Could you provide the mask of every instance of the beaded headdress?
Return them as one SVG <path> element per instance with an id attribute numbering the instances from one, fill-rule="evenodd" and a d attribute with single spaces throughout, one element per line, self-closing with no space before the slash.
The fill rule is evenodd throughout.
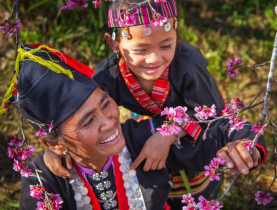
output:
<path id="1" fill-rule="evenodd" d="M 148 25 L 155 26 L 164 26 L 165 31 L 169 31 L 171 28 L 171 23 L 167 22 L 169 18 L 174 18 L 174 27 L 176 30 L 178 26 L 177 17 L 177 10 L 175 0 L 153 0 L 155 1 L 148 0 L 144 0 L 138 3 L 121 0 L 111 0 L 112 4 L 119 4 L 123 5 L 123 8 L 117 9 L 108 9 L 108 25 L 110 28 L 114 28 L 113 39 L 117 38 L 116 37 L 116 28 L 125 28 L 120 32 L 124 38 L 129 38 L 128 28 L 129 26 L 144 25 L 143 34 L 147 36 L 151 35 L 151 29 Z M 94 1 L 95 6 L 99 6 L 99 4 L 103 2 L 102 0 L 98 1 Z M 124 3 L 127 6 L 124 9 Z"/>

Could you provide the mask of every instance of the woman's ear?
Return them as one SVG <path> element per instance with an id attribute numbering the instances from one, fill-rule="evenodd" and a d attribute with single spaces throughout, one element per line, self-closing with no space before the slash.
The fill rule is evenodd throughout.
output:
<path id="1" fill-rule="evenodd" d="M 112 40 L 112 38 L 110 34 L 106 32 L 104 35 L 104 37 L 108 44 L 112 49 L 114 53 L 119 53 L 119 49 L 117 43 L 117 41 Z"/>
<path id="2" fill-rule="evenodd" d="M 53 141 L 49 140 L 49 136 L 44 136 L 43 135 L 42 140 L 47 147 L 49 147 L 49 149 L 50 149 L 55 153 L 60 156 L 62 156 L 64 151 L 65 151 L 64 147 L 60 144 L 59 145 L 59 141 L 55 141 L 57 140 Z"/>

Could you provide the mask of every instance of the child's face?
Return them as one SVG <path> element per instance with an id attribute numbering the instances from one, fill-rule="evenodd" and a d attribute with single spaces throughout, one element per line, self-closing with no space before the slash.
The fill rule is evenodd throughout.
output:
<path id="1" fill-rule="evenodd" d="M 171 27 L 170 31 L 166 32 L 163 26 L 159 27 L 151 27 L 152 31 L 151 35 L 147 36 L 143 35 L 142 30 L 146 27 L 143 25 L 129 27 L 130 40 L 122 37 L 121 36 L 118 45 L 120 52 L 124 59 L 126 63 L 135 76 L 140 82 L 152 80 L 157 80 L 161 75 L 165 68 L 170 64 L 173 59 L 175 53 L 177 34 L 173 27 L 174 23 L 173 18 L 170 18 L 169 21 L 171 23 Z"/>

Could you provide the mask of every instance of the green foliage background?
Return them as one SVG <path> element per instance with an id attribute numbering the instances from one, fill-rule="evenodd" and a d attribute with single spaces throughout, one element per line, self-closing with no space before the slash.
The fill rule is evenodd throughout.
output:
<path id="1" fill-rule="evenodd" d="M 243 69 L 239 71 L 241 77 L 230 80 L 225 73 L 225 62 L 239 55 L 245 65 L 265 62 L 270 60 L 274 38 L 277 31 L 277 17 L 274 13 L 274 8 L 277 4 L 277 0 L 185 0 L 177 0 L 180 24 L 179 33 L 180 37 L 200 49 L 209 62 L 208 69 L 216 78 L 220 90 L 227 103 L 233 98 L 239 97 L 244 100 L 246 104 L 250 102 L 258 91 L 265 85 L 269 66 L 256 69 Z M 62 11 L 59 7 L 61 0 L 34 0 L 30 1 L 20 1 L 19 17 L 22 24 L 19 41 L 24 44 L 41 42 L 60 49 L 84 63 L 93 67 L 106 56 L 105 45 L 103 35 L 106 29 L 105 18 L 106 8 L 94 9 L 89 0 L 89 7 L 83 10 L 77 9 L 70 11 Z M 15 109 L 11 109 L 9 113 L 0 117 L 0 199 L 0 209 L 17 209 L 20 188 L 18 176 L 11 169 L 13 164 L 7 158 L 6 148 L 8 139 L 18 131 L 19 124 Z M 257 189 L 266 189 L 269 185 L 273 178 L 273 162 L 274 158 L 271 139 L 268 131 L 265 135 L 267 140 L 269 153 L 267 163 L 251 174 L 241 179 L 225 201 L 225 209 L 264 209 L 266 208 L 256 206 L 253 195 Z M 14 39 L 0 33 L 0 99 L 2 99 L 13 73 L 15 49 Z M 13 1 L 9 0 L 0 0 L 0 23 L 8 18 L 11 10 Z M 275 82 L 270 98 L 270 114 L 276 120 L 277 89 Z M 245 113 L 244 117 L 253 123 L 259 119 L 262 106 Z M 33 136 L 32 128 L 27 127 L 26 131 L 39 151 L 43 149 L 37 138 Z M 276 209 L 277 205 L 275 201 L 265 209 Z M 228 176 L 222 187 L 226 187 L 230 179 Z M 274 184 L 273 193 L 276 199 L 277 188 Z M 121 109 L 123 115 L 128 117 L 128 111 Z"/>

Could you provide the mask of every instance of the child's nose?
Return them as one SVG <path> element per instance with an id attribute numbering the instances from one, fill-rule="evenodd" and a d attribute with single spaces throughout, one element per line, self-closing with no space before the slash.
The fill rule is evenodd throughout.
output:
<path id="1" fill-rule="evenodd" d="M 151 63 L 156 63 L 160 61 L 161 61 L 162 57 L 159 53 L 152 53 L 150 54 L 149 54 L 145 60 L 145 62 L 150 64 Z"/>

